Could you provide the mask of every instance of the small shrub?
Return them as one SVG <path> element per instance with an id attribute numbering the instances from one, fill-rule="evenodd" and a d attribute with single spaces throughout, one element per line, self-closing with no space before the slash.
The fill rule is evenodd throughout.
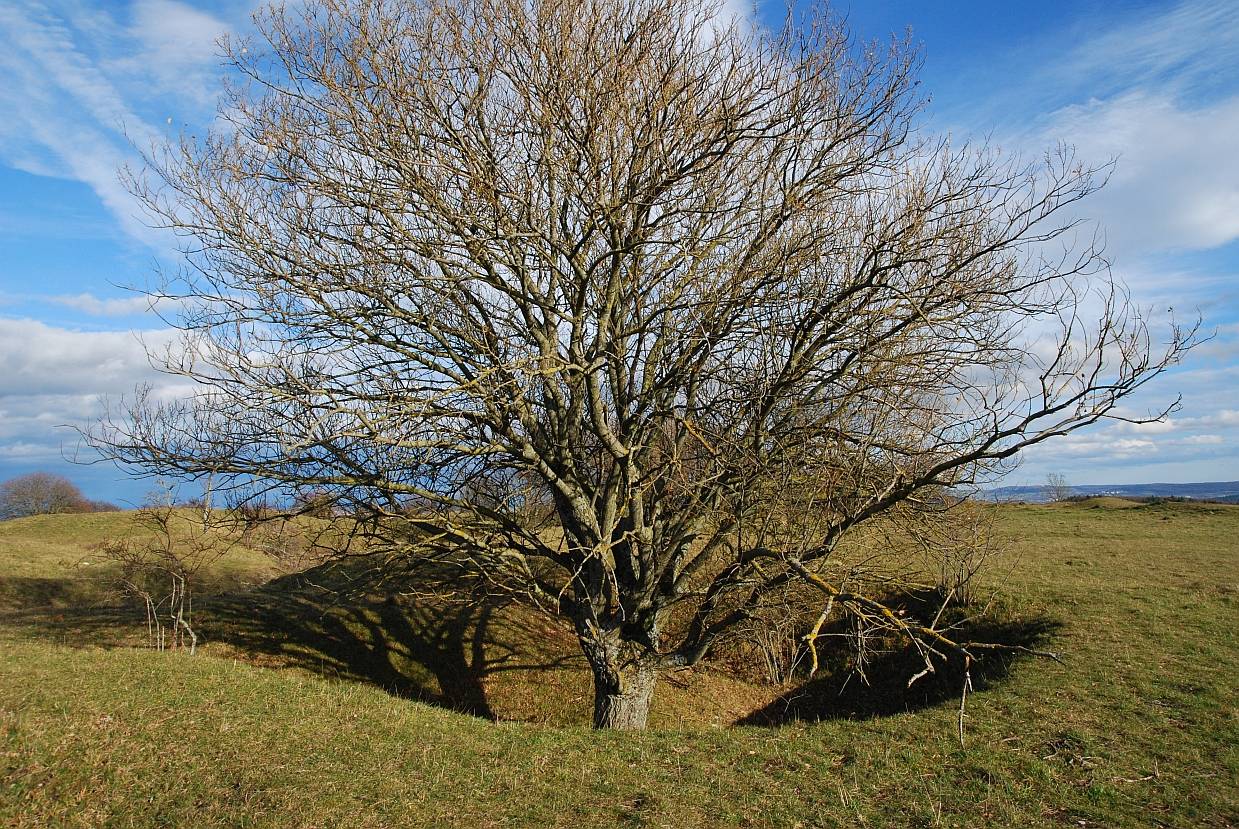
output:
<path id="1" fill-rule="evenodd" d="M 119 538 L 104 543 L 97 548 L 102 558 L 120 565 L 116 583 L 124 594 L 140 601 L 144 608 L 149 645 L 156 650 L 187 648 L 193 654 L 199 639 L 192 625 L 193 595 L 199 572 L 217 561 L 236 546 L 239 536 L 233 530 L 231 518 L 207 514 L 201 520 L 189 518 L 185 510 L 169 505 L 145 507 L 138 511 L 135 521 L 150 534 L 134 538 Z"/>
<path id="2" fill-rule="evenodd" d="M 943 599 L 961 605 L 971 605 L 976 599 L 975 579 L 978 574 L 1001 558 L 1007 546 L 994 532 L 996 506 L 967 499 L 953 500 L 945 499 L 936 508 L 917 511 L 914 520 L 907 521 L 903 528 L 920 552 L 928 572 L 936 578 L 936 588 Z"/>

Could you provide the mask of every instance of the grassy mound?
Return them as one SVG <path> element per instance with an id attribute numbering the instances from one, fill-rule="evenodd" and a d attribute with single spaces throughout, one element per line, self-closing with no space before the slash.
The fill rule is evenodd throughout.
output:
<path id="1" fill-rule="evenodd" d="M 106 574 L 76 565 L 100 539 L 135 530 L 127 514 L 61 516 L 0 523 L 0 709 L 5 760 L 0 775 L 0 825 L 11 826 L 1032 826 L 1229 826 L 1239 821 L 1239 737 L 1234 709 L 1239 671 L 1236 537 L 1239 508 L 1164 504 L 1112 510 L 1080 505 L 1004 507 L 1000 525 L 1016 552 L 1008 568 L 991 573 L 1003 622 L 1064 652 L 1066 663 L 994 662 L 966 708 L 967 745 L 954 735 L 959 700 L 949 677 L 914 698 L 899 692 L 900 665 L 871 666 L 869 688 L 837 668 L 798 688 L 772 688 L 709 669 L 674 676 L 660 686 L 650 733 L 597 734 L 582 726 L 589 692 L 588 674 L 564 628 L 512 606 L 479 610 L 445 600 L 339 601 L 321 587 L 327 571 L 274 578 L 269 561 L 243 549 L 220 564 L 223 577 L 194 610 L 207 645 L 195 656 L 142 650 L 141 614 L 107 600 Z"/>
<path id="2" fill-rule="evenodd" d="M 1104 509 L 1124 509 L 1137 508 L 1141 506 L 1140 502 L 1120 497 L 1112 496 L 1097 496 L 1081 499 L 1072 503 L 1079 508 Z"/>

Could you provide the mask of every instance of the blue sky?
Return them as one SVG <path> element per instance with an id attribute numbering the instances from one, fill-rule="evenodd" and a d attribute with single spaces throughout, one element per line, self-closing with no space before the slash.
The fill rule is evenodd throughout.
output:
<path id="1" fill-rule="evenodd" d="M 1084 207 L 1106 230 L 1108 256 L 1141 305 L 1200 315 L 1217 336 L 1128 407 L 1134 415 L 1183 396 L 1182 408 L 1166 422 L 1140 426 L 1112 423 L 1070 436 L 1027 457 L 1007 483 L 1041 483 L 1049 471 L 1063 474 L 1072 484 L 1239 479 L 1239 72 L 1239 2 L 975 2 L 854 0 L 835 4 L 859 37 L 884 39 L 908 29 L 924 51 L 923 87 L 931 100 L 926 116 L 930 129 L 1035 155 L 1061 139 L 1090 161 L 1118 160 L 1109 185 Z M 0 27 L 8 44 L 0 53 L 0 480 L 37 468 L 65 473 L 93 497 L 136 503 L 151 484 L 132 481 L 110 466 L 76 466 L 65 460 L 75 452 L 76 436 L 62 424 L 84 424 L 100 413 L 103 402 L 149 382 L 171 396 L 181 387 L 149 369 L 143 348 L 171 341 L 171 333 L 140 296 L 119 286 L 147 284 L 158 265 L 176 265 L 168 240 L 147 228 L 117 178 L 117 167 L 137 159 L 133 146 L 211 125 L 222 72 L 215 56 L 218 36 L 248 30 L 251 2 L 0 0 Z M 777 18 L 783 3 L 757 5 L 757 18 Z M 751 14 L 751 4 L 730 0 L 727 5 Z"/>

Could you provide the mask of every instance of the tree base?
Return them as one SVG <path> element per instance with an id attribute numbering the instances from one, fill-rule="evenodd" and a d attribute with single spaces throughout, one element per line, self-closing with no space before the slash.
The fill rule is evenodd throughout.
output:
<path id="1" fill-rule="evenodd" d="M 593 725 L 597 729 L 630 730 L 644 730 L 646 726 L 656 679 L 656 672 L 652 667 L 640 666 L 623 671 L 618 676 L 608 677 L 595 675 L 595 697 Z"/>

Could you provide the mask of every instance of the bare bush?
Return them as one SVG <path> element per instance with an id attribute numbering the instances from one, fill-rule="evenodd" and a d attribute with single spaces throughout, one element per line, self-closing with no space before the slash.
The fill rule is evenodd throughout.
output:
<path id="1" fill-rule="evenodd" d="M 995 531 L 998 505 L 967 499 L 944 496 L 916 510 L 914 519 L 902 522 L 902 529 L 920 553 L 925 569 L 936 577 L 936 589 L 943 601 L 964 605 L 971 605 L 976 598 L 976 576 L 1002 562 L 1009 546 Z"/>
<path id="2" fill-rule="evenodd" d="M 196 652 L 198 636 L 193 626 L 193 601 L 200 573 L 237 546 L 239 537 L 231 520 L 202 521 L 194 511 L 170 505 L 151 505 L 136 511 L 135 520 L 142 532 L 139 536 L 113 539 L 96 548 L 98 557 L 119 566 L 116 583 L 124 594 L 140 601 L 144 610 L 149 646 L 157 650 L 188 648 L 191 654 Z"/>
<path id="3" fill-rule="evenodd" d="M 1044 488 L 1045 499 L 1051 502 L 1060 502 L 1069 500 L 1073 494 L 1073 489 L 1068 483 L 1066 477 L 1059 473 L 1051 473 L 1046 476 L 1046 482 Z"/>
<path id="4" fill-rule="evenodd" d="M 737 625 L 731 646 L 743 661 L 758 666 L 765 681 L 770 685 L 785 686 L 794 680 L 808 653 L 805 638 L 815 617 L 820 611 L 820 602 L 797 585 L 789 585 L 780 597 L 767 602 L 765 606 L 757 610 L 745 621 Z"/>
<path id="5" fill-rule="evenodd" d="M 288 573 L 298 572 L 322 563 L 327 559 L 339 553 L 340 549 L 335 532 L 321 526 L 315 526 L 298 517 L 269 511 L 257 515 L 247 514 L 242 517 L 244 545 L 251 549 L 264 554 L 282 571 Z"/>

